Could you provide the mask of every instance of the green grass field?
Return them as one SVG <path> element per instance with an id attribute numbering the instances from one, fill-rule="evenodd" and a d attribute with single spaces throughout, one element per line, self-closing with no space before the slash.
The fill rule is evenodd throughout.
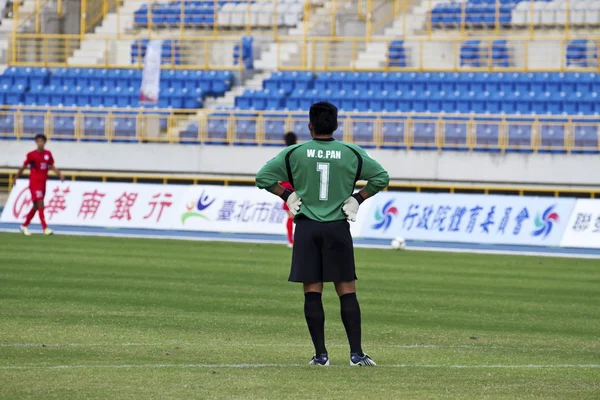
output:
<path id="1" fill-rule="evenodd" d="M 286 282 L 291 252 L 283 246 L 60 236 L 27 238 L 14 234 L 0 234 L 0 399 L 44 398 L 67 399 L 350 399 L 446 399 L 600 399 L 600 260 L 589 260 L 415 252 L 357 249 L 359 298 L 363 312 L 364 349 L 381 365 L 375 368 L 350 368 L 345 334 L 339 316 L 339 302 L 330 285 L 324 297 L 327 335 L 332 367 L 306 367 L 313 351 L 304 321 L 302 287 Z"/>

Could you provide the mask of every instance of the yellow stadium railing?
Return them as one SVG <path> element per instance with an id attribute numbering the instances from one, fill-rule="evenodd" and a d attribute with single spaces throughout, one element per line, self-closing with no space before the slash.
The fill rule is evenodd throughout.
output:
<path id="1" fill-rule="evenodd" d="M 58 67 L 143 68 L 143 44 L 140 38 L 132 36 L 117 38 L 113 36 L 95 36 L 91 38 L 86 38 L 86 42 L 91 48 L 102 49 L 99 53 L 82 57 L 72 57 L 74 52 L 81 44 L 79 35 L 61 35 L 19 34 L 12 37 L 9 65 L 16 66 Z M 225 36 L 223 37 L 193 37 L 182 39 L 172 39 L 171 51 L 166 53 L 163 48 L 162 59 L 162 67 L 172 69 L 240 70 L 244 67 L 240 56 L 236 59 L 233 49 L 236 45 L 242 46 L 242 39 L 238 36 Z"/>
<path id="2" fill-rule="evenodd" d="M 600 190 L 583 188 L 579 189 L 563 188 L 536 187 L 532 186 L 491 185 L 478 184 L 474 185 L 458 184 L 448 184 L 404 183 L 392 181 L 386 191 L 394 191 L 430 193 L 482 194 L 491 195 L 495 194 L 508 195 L 558 197 L 596 198 L 600 197 Z M 86 172 L 63 170 L 66 180 L 77 181 L 124 182 L 133 183 L 178 184 L 198 185 L 202 184 L 231 186 L 254 186 L 255 182 L 254 177 L 226 177 L 178 175 L 174 174 L 170 175 L 160 174 L 124 172 Z M 0 192 L 8 192 L 14 183 L 15 170 L 9 169 L 0 169 Z M 359 181 L 357 187 L 363 187 L 365 182 Z"/>
<path id="3" fill-rule="evenodd" d="M 595 53 L 595 58 L 589 58 L 579 65 L 568 65 L 566 57 L 566 48 L 570 41 L 560 37 L 549 36 L 543 39 L 533 39 L 506 36 L 507 60 L 508 67 L 503 60 L 495 59 L 492 49 L 495 37 L 467 37 L 481 41 L 477 48 L 478 55 L 477 62 L 461 61 L 461 49 L 465 42 L 465 37 L 457 37 L 443 37 L 432 39 L 425 37 L 403 38 L 402 46 L 406 56 L 404 66 L 393 66 L 386 64 L 378 66 L 361 64 L 359 54 L 367 49 L 370 43 L 378 42 L 388 49 L 397 38 L 381 37 L 306 37 L 302 38 L 292 37 L 279 37 L 279 43 L 297 45 L 298 51 L 291 56 L 278 54 L 278 68 L 282 70 L 309 71 L 483 71 L 532 72 L 600 71 L 600 52 Z M 600 42 L 600 37 L 586 37 L 591 42 Z M 559 51 L 548 51 L 548 49 L 559 49 Z"/>
<path id="4" fill-rule="evenodd" d="M 23 107 L 16 110 L 4 109 L 0 113 L 0 138 L 23 140 L 31 140 L 36 134 L 45 133 L 51 140 L 127 142 L 142 142 L 234 145 L 281 145 L 283 132 L 295 131 L 303 141 L 310 138 L 307 128 L 308 118 L 305 112 L 281 112 L 201 111 L 193 115 L 185 114 L 190 110 L 118 109 L 84 109 Z M 375 113 L 345 113 L 340 116 L 340 125 L 337 134 L 340 139 L 373 148 L 485 151 L 505 152 L 512 151 L 539 152 L 600 152 L 600 128 L 597 117 L 503 116 L 478 115 Z"/>
<path id="5" fill-rule="evenodd" d="M 387 62 L 389 54 L 384 54 L 378 64 L 362 63 L 361 56 L 371 43 L 377 43 L 389 53 L 391 44 L 398 39 L 386 37 L 303 37 L 278 37 L 280 45 L 276 54 L 279 70 L 314 71 L 484 71 L 529 72 L 600 71 L 600 51 L 576 65 L 568 65 L 566 53 L 570 40 L 551 36 L 541 39 L 506 37 L 506 59 L 499 59 L 493 50 L 495 38 L 469 37 L 480 41 L 476 48 L 478 56 L 476 61 L 460 59 L 465 40 L 462 36 L 431 39 L 425 37 L 403 38 L 401 46 L 405 56 L 404 63 L 399 66 Z M 98 35 L 86 38 L 86 45 L 97 52 L 84 52 L 73 58 L 73 53 L 82 44 L 79 35 L 18 34 L 11 36 L 8 64 L 16 66 L 67 67 L 137 68 L 143 68 L 143 51 L 142 37 L 135 35 L 108 36 Z M 181 69 L 218 69 L 243 70 L 243 63 L 234 56 L 234 46 L 242 46 L 242 36 L 192 36 L 181 39 L 169 36 L 161 36 L 173 42 L 170 53 L 163 52 L 163 67 Z M 286 45 L 296 46 L 296 51 L 291 54 L 280 51 Z M 587 37 L 589 43 L 600 43 L 600 37 Z"/>

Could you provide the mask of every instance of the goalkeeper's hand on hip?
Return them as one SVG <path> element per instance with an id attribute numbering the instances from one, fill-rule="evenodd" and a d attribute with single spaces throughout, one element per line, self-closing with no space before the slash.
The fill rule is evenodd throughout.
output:
<path id="1" fill-rule="evenodd" d="M 282 195 L 281 196 L 281 197 L 286 203 L 291 213 L 295 216 L 299 211 L 302 204 L 302 201 L 298 195 L 294 192 L 288 189 L 286 189 Z"/>
<path id="2" fill-rule="evenodd" d="M 342 210 L 346 217 L 348 221 L 355 222 L 359 207 L 365 199 L 357 192 L 344 201 L 344 206 L 343 204 Z"/>

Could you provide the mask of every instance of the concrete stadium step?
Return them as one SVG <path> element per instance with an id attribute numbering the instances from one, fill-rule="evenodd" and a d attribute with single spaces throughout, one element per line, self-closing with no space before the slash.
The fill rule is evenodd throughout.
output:
<path id="1" fill-rule="evenodd" d="M 406 9 L 406 17 L 399 13 L 393 23 L 390 27 L 384 29 L 383 36 L 391 40 L 398 39 L 402 39 L 404 34 L 408 37 L 413 37 L 416 33 L 421 31 L 425 25 L 429 9 L 438 4 L 444 2 L 444 0 L 418 0 L 410 7 Z M 387 52 L 388 54 L 387 42 L 381 41 L 368 43 L 363 52 L 359 53 L 355 63 L 355 67 L 363 69 L 384 67 L 387 62 Z M 418 52 L 411 48 L 411 43 L 406 45 L 407 57 L 407 62 L 410 63 L 411 55 L 417 56 Z M 452 62 L 450 59 L 448 67 L 453 67 Z"/>
<path id="2" fill-rule="evenodd" d="M 117 41 L 105 39 L 105 36 L 125 33 L 133 27 L 135 11 L 139 8 L 139 3 L 131 2 L 126 2 L 120 7 L 118 16 L 114 11 L 106 15 L 101 24 L 96 28 L 92 34 L 87 34 L 81 44 L 81 48 L 74 52 L 73 56 L 68 59 L 69 65 L 77 66 L 88 65 L 96 65 L 109 62 L 112 64 L 127 65 L 131 63 L 130 58 L 130 50 L 133 40 L 121 40 Z"/>
<path id="3" fill-rule="evenodd" d="M 272 72 L 268 71 L 269 72 L 260 73 L 256 74 L 245 82 L 244 85 L 234 87 L 233 89 L 229 91 L 222 97 L 208 99 L 205 102 L 204 108 L 233 108 L 235 105 L 235 98 L 241 95 L 244 91 L 248 89 L 261 90 L 263 87 L 263 81 L 270 77 Z"/>

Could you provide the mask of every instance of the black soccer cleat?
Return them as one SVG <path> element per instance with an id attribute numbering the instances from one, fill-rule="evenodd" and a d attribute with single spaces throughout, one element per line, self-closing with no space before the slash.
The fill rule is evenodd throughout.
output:
<path id="1" fill-rule="evenodd" d="M 376 366 L 376 364 L 367 354 L 363 354 L 363 356 L 361 356 L 357 353 L 351 353 L 350 360 L 350 365 L 353 366 Z"/>
<path id="2" fill-rule="evenodd" d="M 309 365 L 320 366 L 329 366 L 329 362 L 328 355 L 326 354 L 321 354 L 321 355 L 317 357 L 316 354 L 309 363 Z"/>

